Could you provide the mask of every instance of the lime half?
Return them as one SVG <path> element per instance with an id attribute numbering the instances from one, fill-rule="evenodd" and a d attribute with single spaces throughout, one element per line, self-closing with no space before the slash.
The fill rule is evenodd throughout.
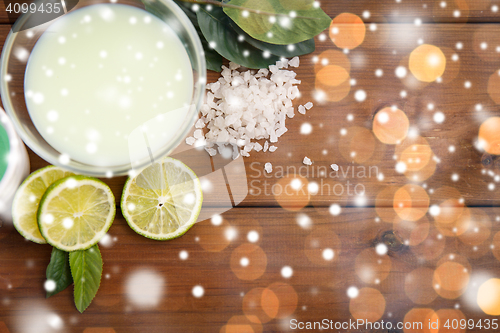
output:
<path id="1" fill-rule="evenodd" d="M 116 212 L 115 199 L 109 187 L 98 179 L 82 176 L 70 176 L 56 182 L 48 188 L 41 200 L 38 212 L 38 223 L 40 231 L 49 244 L 63 251 L 71 251 L 88 249 L 97 243 L 105 234 L 113 222 Z"/>
<path id="2" fill-rule="evenodd" d="M 181 236 L 195 224 L 201 209 L 203 198 L 200 182 L 196 175 L 190 168 L 180 161 L 167 157 L 163 161 L 155 163 L 133 178 L 129 178 L 124 187 L 121 203 L 121 207 L 123 215 L 132 229 L 145 237 L 157 240 L 168 240 Z"/>
<path id="3" fill-rule="evenodd" d="M 30 175 L 21 185 L 17 191 L 13 203 L 12 210 L 13 224 L 20 234 L 27 239 L 40 244 L 45 244 L 46 240 L 41 235 L 38 227 L 37 216 L 38 207 L 41 199 L 48 187 L 56 181 L 74 174 L 55 166 L 48 166 L 38 170 Z"/>

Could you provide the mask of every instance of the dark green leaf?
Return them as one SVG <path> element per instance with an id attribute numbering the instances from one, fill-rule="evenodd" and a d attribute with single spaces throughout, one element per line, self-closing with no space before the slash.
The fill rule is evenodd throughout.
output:
<path id="1" fill-rule="evenodd" d="M 220 72 L 222 67 L 223 57 L 213 49 L 209 46 L 208 42 L 203 38 L 203 39 L 199 38 L 202 40 L 202 44 L 204 49 L 207 68 L 209 70 Z"/>
<path id="2" fill-rule="evenodd" d="M 244 36 L 245 40 L 252 45 L 260 50 L 267 51 L 277 56 L 288 58 L 309 54 L 315 51 L 315 43 L 314 38 L 295 44 L 285 45 L 280 45 L 267 43 L 253 38 L 244 32 L 239 26 L 232 22 L 231 25 L 234 30 L 241 36 Z"/>
<path id="3" fill-rule="evenodd" d="M 49 264 L 46 270 L 46 279 L 54 281 L 56 286 L 53 291 L 47 291 L 46 296 L 48 298 L 62 291 L 66 288 L 73 283 L 70 267 L 69 260 L 69 253 L 55 248 L 52 249 L 51 258 Z"/>
<path id="4" fill-rule="evenodd" d="M 71 252 L 69 256 L 71 271 L 74 282 L 74 299 L 77 309 L 82 313 L 89 306 L 96 294 L 99 288 L 101 279 L 103 263 L 99 249 L 97 245 L 95 245 L 89 249 Z"/>
<path id="5" fill-rule="evenodd" d="M 237 6 L 242 8 L 237 8 L 225 7 L 224 12 L 241 28 L 252 37 L 258 40 L 269 43 L 282 45 L 295 44 L 312 38 L 319 34 L 329 27 L 331 22 L 330 18 L 321 8 L 314 5 L 315 0 L 232 0 L 227 3 L 233 6 Z"/>
<path id="6" fill-rule="evenodd" d="M 250 68 L 265 68 L 279 60 L 279 57 L 270 54 L 266 59 L 262 51 L 247 42 L 238 40 L 239 35 L 231 28 L 230 24 L 231 20 L 229 18 L 220 7 L 213 7 L 209 12 L 204 6 L 200 6 L 200 8 L 197 12 L 198 23 L 203 34 L 207 41 L 214 44 L 213 47 L 218 53 L 227 59 L 240 65 Z"/>
<path id="7" fill-rule="evenodd" d="M 192 5 L 194 4 L 190 3 L 184 2 L 180 0 L 175 0 L 174 2 L 181 8 L 188 17 L 195 27 L 198 27 L 198 24 L 196 14 L 192 9 Z"/>

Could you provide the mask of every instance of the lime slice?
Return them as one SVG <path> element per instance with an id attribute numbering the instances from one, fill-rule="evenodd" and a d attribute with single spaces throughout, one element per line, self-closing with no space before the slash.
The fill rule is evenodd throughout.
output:
<path id="1" fill-rule="evenodd" d="M 41 235 L 38 227 L 37 216 L 38 207 L 41 199 L 48 187 L 56 181 L 74 174 L 55 166 L 48 166 L 38 170 L 30 175 L 21 185 L 17 191 L 13 201 L 12 211 L 13 223 L 15 227 L 21 235 L 27 239 L 40 244 L 45 244 L 46 240 Z"/>
<path id="2" fill-rule="evenodd" d="M 88 249 L 97 243 L 106 233 L 114 220 L 116 210 L 114 197 L 109 187 L 98 179 L 82 176 L 70 176 L 54 183 L 46 191 L 41 200 L 38 212 L 38 223 L 40 231 L 49 244 L 63 251 L 71 251 Z"/>
<path id="3" fill-rule="evenodd" d="M 128 179 L 124 188 L 121 203 L 122 213 L 131 228 L 136 232 L 148 238 L 159 240 L 167 240 L 182 236 L 193 226 L 197 219 L 202 206 L 203 196 L 199 179 L 191 169 L 180 161 L 167 157 L 162 162 L 158 162 L 145 169 L 136 177 Z"/>

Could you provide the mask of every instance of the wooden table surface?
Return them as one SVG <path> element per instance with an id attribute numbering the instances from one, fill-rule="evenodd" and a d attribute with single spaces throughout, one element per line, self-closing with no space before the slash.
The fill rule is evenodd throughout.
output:
<path id="1" fill-rule="evenodd" d="M 340 101 L 319 103 L 313 97 L 317 69 L 328 50 L 339 50 L 326 34 L 318 37 L 316 53 L 301 57 L 301 65 L 297 70 L 302 96 L 294 102 L 295 106 L 311 101 L 315 104 L 311 111 L 287 120 L 288 131 L 279 141 L 275 153 L 253 153 L 244 160 L 248 184 L 238 185 L 241 191 L 249 190 L 247 197 L 238 206 L 223 213 L 221 225 L 214 225 L 209 219 L 198 223 L 183 237 L 167 242 L 156 242 L 135 234 L 119 213 L 109 232 L 112 241 L 101 249 L 104 262 L 103 277 L 99 291 L 91 306 L 81 315 L 73 306 L 72 287 L 46 300 L 43 285 L 51 248 L 26 241 L 7 223 L 0 230 L 0 332 L 83 332 L 87 333 L 156 332 L 219 332 L 224 333 L 297 332 L 290 323 L 294 319 L 300 322 L 328 320 L 341 323 L 362 318 L 393 323 L 393 329 L 354 329 L 350 327 L 323 331 L 330 332 L 403 332 L 395 328 L 398 322 L 426 322 L 439 318 L 442 326 L 447 319 L 493 320 L 498 317 L 485 314 L 477 305 L 478 288 L 489 278 L 500 278 L 500 207 L 499 202 L 500 158 L 476 150 L 479 127 L 488 117 L 500 115 L 499 83 L 490 97 L 487 80 L 500 69 L 500 2 L 496 0 L 379 0 L 323 0 L 320 5 L 332 18 L 344 12 L 354 13 L 366 21 L 366 37 L 361 45 L 346 54 L 351 66 L 350 77 L 355 80 L 348 95 Z M 446 56 L 447 64 L 441 82 L 425 84 L 395 76 L 396 66 L 408 66 L 408 55 L 421 43 L 437 45 Z M 410 122 L 410 138 L 398 145 L 382 144 L 372 133 L 373 116 L 381 108 L 393 105 L 404 111 Z M 404 149 L 414 142 L 428 144 L 432 152 L 431 161 L 419 171 L 398 173 L 395 167 Z M 300 192 L 284 195 L 272 191 L 298 177 L 305 184 L 318 183 L 319 193 Z M 220 197 L 206 193 L 203 211 L 207 217 L 219 208 Z M 0 39 L 3 43 L 10 29 L 8 18 L 0 7 Z M 126 178 L 105 179 L 119 199 Z M 46 163 L 30 151 L 32 172 Z M 307 136 L 299 133 L 304 122 L 312 124 L 313 132 Z M 268 175 L 262 171 L 266 162 L 273 163 L 275 173 Z M 329 166 L 336 163 L 344 173 L 334 177 Z M 441 214 L 433 217 L 427 210 L 434 205 L 441 207 Z M 354 96 L 359 89 L 366 92 L 366 100 L 359 102 Z M 194 286 L 202 286 L 203 297 L 193 297 Z M 381 243 L 388 247 L 387 254 L 376 254 Z M 372 175 L 358 175 L 361 167 L 374 171 Z M 306 155 L 314 164 L 307 168 L 301 163 Z M 443 123 L 434 121 L 436 112 L 444 113 Z M 441 327 L 439 332 L 465 332 L 459 328 L 454 330 Z M 438 332 L 426 328 L 404 332 Z M 211 72 L 208 81 L 215 81 L 219 74 Z M 466 331 L 493 331 L 475 327 Z M 189 254 L 186 260 L 180 259 L 180 252 Z M 248 265 L 241 265 L 241 258 L 248 258 Z M 374 75 L 379 68 L 383 76 Z"/>

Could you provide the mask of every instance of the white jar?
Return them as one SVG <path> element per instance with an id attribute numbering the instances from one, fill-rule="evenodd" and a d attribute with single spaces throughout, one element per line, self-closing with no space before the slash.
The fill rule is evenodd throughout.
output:
<path id="1" fill-rule="evenodd" d="M 3 177 L 0 181 L 0 227 L 2 222 L 11 222 L 12 220 L 11 210 L 12 206 L 12 201 L 16 191 L 24 179 L 28 176 L 30 168 L 28 153 L 23 143 L 15 131 L 13 125 L 3 109 L 0 108 L 0 125 L 6 130 L 10 145 L 9 160 L 7 168 Z"/>

